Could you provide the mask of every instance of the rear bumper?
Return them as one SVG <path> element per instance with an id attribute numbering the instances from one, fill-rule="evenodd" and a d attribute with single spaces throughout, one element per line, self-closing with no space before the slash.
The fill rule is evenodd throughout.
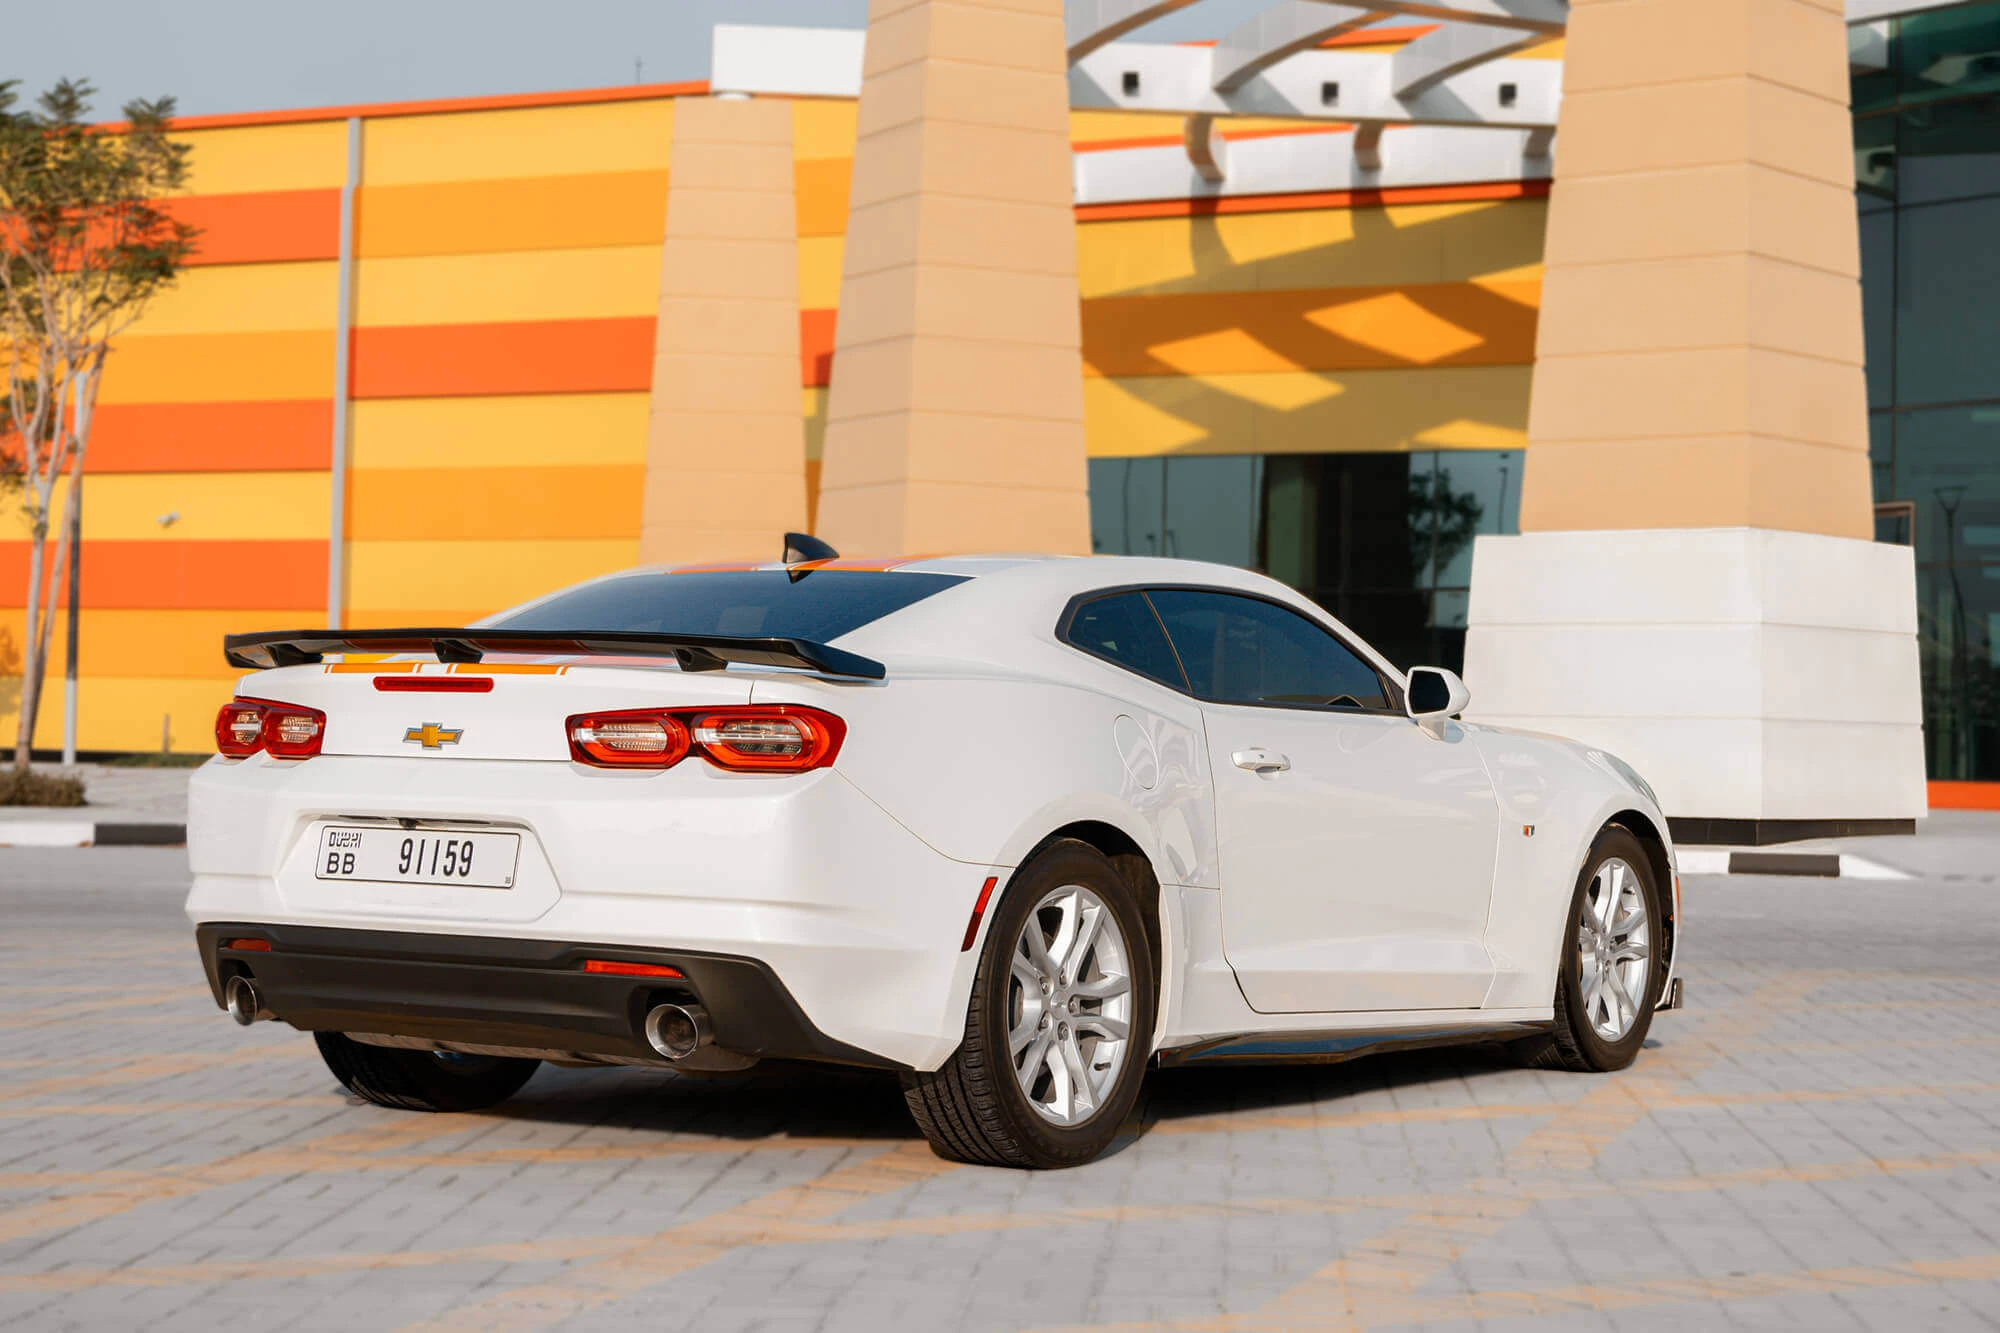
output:
<path id="1" fill-rule="evenodd" d="M 303 762 L 216 761 L 198 772 L 190 788 L 188 920 L 193 923 L 449 938 L 561 950 L 578 943 L 608 946 L 596 957 L 752 959 L 778 978 L 814 1027 L 834 1041 L 903 1068 L 935 1069 L 960 1041 L 977 956 L 958 947 L 980 886 L 997 868 L 952 861 L 918 839 L 832 769 L 788 777 L 723 773 L 700 763 L 653 774 L 594 770 L 568 763 L 323 756 Z M 321 828 L 330 823 L 393 820 L 521 834 L 519 871 L 509 889 L 320 880 L 315 871 Z M 406 1036 L 400 1029 L 340 1027 Z"/>
<path id="2" fill-rule="evenodd" d="M 274 1017 L 304 1031 L 362 1032 L 490 1046 L 550 1049 L 627 1059 L 656 1060 L 641 1032 L 644 1015 L 655 1003 L 696 1001 L 708 1011 L 718 1046 L 744 1055 L 808 1060 L 890 1069 L 905 1067 L 833 1039 L 815 1027 L 774 971 L 757 959 L 695 952 L 540 940 L 214 921 L 196 927 L 197 942 L 212 994 L 221 1007 L 225 980 L 238 972 L 251 975 Z M 684 979 L 584 973 L 586 958 L 661 965 L 680 970 Z M 241 938 L 266 942 L 269 951 L 222 947 Z"/>

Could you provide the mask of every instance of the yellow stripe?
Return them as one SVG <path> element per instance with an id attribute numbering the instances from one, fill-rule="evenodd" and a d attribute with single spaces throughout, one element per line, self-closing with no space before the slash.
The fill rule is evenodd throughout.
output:
<path id="1" fill-rule="evenodd" d="M 495 110 L 369 120 L 364 127 L 365 180 L 370 186 L 435 181 L 667 169 L 671 142 L 672 100 L 664 99 L 595 105 Z"/>
<path id="2" fill-rule="evenodd" d="M 792 102 L 795 160 L 851 158 L 855 146 L 858 102 L 846 99 L 797 99 Z"/>
<path id="3" fill-rule="evenodd" d="M 661 250 L 656 246 L 364 259 L 357 263 L 356 322 L 363 327 L 593 318 L 654 315 L 658 307 Z"/>
<path id="4" fill-rule="evenodd" d="M 83 678 L 78 681 L 78 746 L 84 750 L 159 752 L 164 716 L 172 750 L 177 753 L 214 753 L 213 731 L 216 714 L 234 693 L 237 674 L 224 679 L 204 680 L 159 677 Z M 47 698 L 38 715 L 34 743 L 38 748 L 56 748 L 62 744 L 62 710 L 59 691 L 54 699 Z M 12 747 L 19 728 L 16 715 L 10 712 L 0 723 L 5 746 Z M 0 678 L 0 696 L 17 697 L 19 678 Z"/>
<path id="5" fill-rule="evenodd" d="M 800 281 L 799 301 L 801 309 L 823 309 L 837 307 L 839 301 L 845 236 L 802 236 L 798 242 Z"/>
<path id="6" fill-rule="evenodd" d="M 639 536 L 645 466 L 564 466 L 369 470 L 352 477 L 349 532 L 353 539 L 486 539 L 529 540 Z"/>
<path id="7" fill-rule="evenodd" d="M 228 665 L 223 656 L 222 639 L 225 634 L 324 625 L 325 611 L 322 606 L 313 608 L 253 610 L 166 610 L 86 609 L 81 621 L 79 639 L 79 674 L 82 679 L 126 677 L 138 666 L 156 678 L 234 680 L 243 672 Z M 26 611 L 16 608 L 0 610 L 0 642 L 22 643 Z M 65 642 L 67 617 L 58 613 L 53 633 L 57 646 Z M 157 748 L 157 716 L 150 741 L 141 738 L 137 748 Z"/>
<path id="8" fill-rule="evenodd" d="M 644 465 L 650 396 L 646 392 L 420 399 L 364 400 L 352 404 L 353 438 L 351 466 L 358 470 L 382 468 L 484 468 L 559 464 L 588 465 Z"/>
<path id="9" fill-rule="evenodd" d="M 262 401 L 327 398 L 333 389 L 335 337 L 331 329 L 317 330 L 120 337 L 107 363 L 100 403 Z"/>
<path id="10" fill-rule="evenodd" d="M 1129 457 L 1176 453 L 1359 452 L 1441 448 L 1525 448 L 1530 366 L 1316 372 L 1086 379 L 1083 384 L 1088 453 L 1094 457 Z"/>
<path id="11" fill-rule="evenodd" d="M 637 539 L 598 540 L 492 541 L 357 541 L 350 545 L 351 607 L 372 612 L 441 607 L 476 608 L 479 615 L 489 614 L 595 576 L 632 567 L 637 563 Z"/>
<path id="12" fill-rule="evenodd" d="M 184 270 L 173 284 L 148 303 L 143 316 L 131 329 L 134 336 L 335 328 L 337 317 L 338 264 L 332 261 L 204 266 Z"/>
<path id="13" fill-rule="evenodd" d="M 1547 201 L 1529 200 L 1411 205 L 1089 223 L 1077 228 L 1080 289 L 1083 298 L 1167 292 L 1268 290 L 1470 281 L 1502 275 L 1539 277 Z"/>
<path id="14" fill-rule="evenodd" d="M 198 194 L 225 194 L 340 187 L 345 182 L 347 166 L 347 126 L 341 121 L 175 132 L 173 138 L 190 146 L 190 188 Z"/>
<path id="15" fill-rule="evenodd" d="M 326 472 L 193 472 L 187 473 L 111 473 L 90 476 L 83 518 L 84 541 L 101 540 L 325 540 L 329 525 L 330 485 Z M 22 540 L 30 533 L 18 505 L 0 510 L 0 540 Z M 68 486 L 63 480 L 54 491 L 52 519 L 58 520 L 65 510 Z"/>

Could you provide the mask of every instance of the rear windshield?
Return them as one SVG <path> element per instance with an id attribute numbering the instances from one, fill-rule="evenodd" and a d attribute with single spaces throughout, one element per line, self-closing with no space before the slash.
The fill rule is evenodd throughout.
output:
<path id="1" fill-rule="evenodd" d="M 645 574 L 613 578 L 582 585 L 494 619 L 488 627 L 540 631 L 622 631 L 642 633 L 795 638 L 825 643 L 964 581 L 962 576 L 920 573 L 825 570 L 811 571 L 794 582 L 789 572 L 774 570 Z"/>

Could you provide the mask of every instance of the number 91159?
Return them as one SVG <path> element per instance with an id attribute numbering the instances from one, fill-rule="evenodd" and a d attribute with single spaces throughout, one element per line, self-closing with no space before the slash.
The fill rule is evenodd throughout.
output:
<path id="1" fill-rule="evenodd" d="M 316 877 L 325 880 L 364 880 L 463 885 L 496 888 L 511 888 L 520 845 L 520 834 L 510 833 L 334 828 L 324 830 L 315 867 Z"/>

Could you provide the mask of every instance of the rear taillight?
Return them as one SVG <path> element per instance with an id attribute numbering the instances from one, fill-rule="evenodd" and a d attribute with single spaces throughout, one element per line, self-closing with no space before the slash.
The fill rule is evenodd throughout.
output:
<path id="1" fill-rule="evenodd" d="M 678 763 L 687 753 L 691 744 L 688 728 L 680 718 L 661 710 L 630 710 L 618 712 L 569 717 L 566 725 L 572 759 L 595 766 L 666 768 Z"/>
<path id="2" fill-rule="evenodd" d="M 215 730 L 218 752 L 228 757 L 245 758 L 263 749 L 276 758 L 305 759 L 320 754 L 324 735 L 325 713 L 301 705 L 238 697 L 224 706 L 218 714 Z"/>
<path id="3" fill-rule="evenodd" d="M 565 726 L 573 760 L 594 766 L 662 769 L 671 767 L 693 751 L 717 767 L 731 771 L 800 772 L 832 764 L 845 736 L 845 724 L 839 717 L 814 708 L 783 706 L 742 706 L 709 710 L 634 710 L 569 717 Z"/>
<path id="4" fill-rule="evenodd" d="M 253 754 L 262 746 L 263 706 L 255 701 L 232 700 L 219 711 L 215 726 L 215 734 L 218 751 L 224 756 L 240 758 Z"/>
<path id="5" fill-rule="evenodd" d="M 694 721 L 693 736 L 706 758 L 719 767 L 732 770 L 797 772 L 831 764 L 846 731 L 842 719 L 815 709 L 787 707 L 752 707 L 704 713 Z"/>
<path id="6" fill-rule="evenodd" d="M 323 739 L 325 714 L 317 710 L 291 704 L 268 704 L 266 708 L 263 742 L 266 750 L 275 757 L 293 759 L 309 758 L 320 754 Z"/>

